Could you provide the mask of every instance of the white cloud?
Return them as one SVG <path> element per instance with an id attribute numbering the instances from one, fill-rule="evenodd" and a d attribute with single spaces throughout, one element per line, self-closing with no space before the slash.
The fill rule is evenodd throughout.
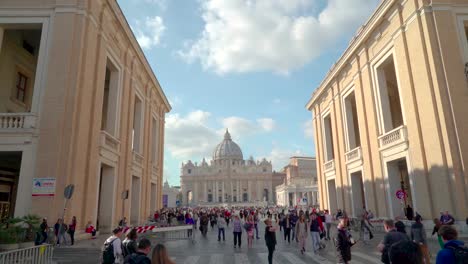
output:
<path id="1" fill-rule="evenodd" d="M 273 119 L 269 118 L 261 118 L 256 120 L 255 122 L 241 117 L 232 116 L 234 117 L 229 117 L 222 119 L 222 124 L 224 128 L 228 128 L 232 135 L 237 138 L 242 135 L 244 136 L 251 135 L 261 132 L 270 132 L 276 127 L 276 123 Z"/>
<path id="2" fill-rule="evenodd" d="M 276 126 L 276 122 L 273 119 L 269 118 L 260 118 L 262 119 L 257 119 L 257 122 L 263 130 L 268 132 L 274 130 Z"/>
<path id="3" fill-rule="evenodd" d="M 273 71 L 278 73 L 287 74 L 292 70 L 299 68 L 309 62 L 335 43 L 342 36 L 356 29 L 369 15 L 379 0 L 328 0 L 326 7 L 316 15 L 312 15 L 313 0 L 201 0 L 202 17 L 205 23 L 203 31 L 198 39 L 190 42 L 179 54 L 184 60 L 191 63 L 199 60 L 206 70 L 212 70 L 220 74 L 231 72 Z"/>
<path id="4" fill-rule="evenodd" d="M 135 33 L 136 38 L 140 45 L 144 49 L 149 49 L 160 44 L 161 38 L 166 29 L 162 18 L 158 16 L 152 17 L 146 17 L 144 21 L 137 20 L 135 23 L 135 27 L 132 27 Z"/>
<path id="5" fill-rule="evenodd" d="M 313 125 L 312 120 L 309 120 L 303 123 L 304 136 L 307 138 L 314 138 L 314 129 Z"/>
<path id="6" fill-rule="evenodd" d="M 150 4 L 154 4 L 158 6 L 158 7 L 161 11 L 165 11 L 167 9 L 168 5 L 168 1 L 166 0 L 145 0 L 143 1 Z"/>
<path id="7" fill-rule="evenodd" d="M 298 149 L 294 150 L 290 149 L 284 149 L 277 147 L 273 147 L 272 151 L 267 155 L 266 159 L 271 161 L 276 171 L 280 171 L 283 167 L 287 165 L 289 162 L 290 157 L 295 156 L 304 156 L 304 152 L 302 150 Z"/>

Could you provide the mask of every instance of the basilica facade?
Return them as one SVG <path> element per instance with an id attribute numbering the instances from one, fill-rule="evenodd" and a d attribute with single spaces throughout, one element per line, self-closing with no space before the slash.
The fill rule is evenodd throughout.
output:
<path id="1" fill-rule="evenodd" d="M 274 192 L 276 185 L 281 184 L 284 175 L 273 171 L 272 167 L 272 163 L 263 158 L 261 161 L 256 161 L 251 157 L 244 161 L 242 150 L 232 139 L 230 133 L 226 131 L 223 141 L 217 145 L 213 153 L 213 157 L 209 164 L 204 158 L 201 163 L 189 161 L 182 164 L 181 171 L 181 187 L 183 199 L 183 205 L 192 206 L 205 205 L 236 204 L 241 205 L 251 204 L 259 205 L 274 204 L 275 193 Z"/>

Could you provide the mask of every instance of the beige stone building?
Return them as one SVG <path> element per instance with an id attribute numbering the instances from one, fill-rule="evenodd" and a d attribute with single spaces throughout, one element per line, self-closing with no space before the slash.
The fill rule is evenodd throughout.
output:
<path id="1" fill-rule="evenodd" d="M 181 187 L 183 199 L 183 205 L 193 206 L 204 205 L 221 205 L 225 204 L 240 205 L 250 205 L 275 204 L 275 184 L 281 184 L 284 174 L 274 172 L 272 168 L 272 163 L 263 158 L 261 161 L 255 161 L 252 156 L 248 160 L 244 160 L 242 150 L 232 139 L 230 133 L 226 131 L 224 138 L 215 148 L 213 154 L 213 158 L 209 165 L 204 158 L 200 164 L 189 161 L 181 166 Z"/>
<path id="2" fill-rule="evenodd" d="M 0 211 L 2 217 L 19 216 L 32 213 L 49 218 L 51 224 L 63 213 L 65 185 L 74 184 L 76 190 L 66 209 L 66 222 L 74 215 L 78 220 L 78 229 L 83 230 L 87 221 L 91 221 L 102 231 L 109 231 L 123 215 L 133 224 L 141 223 L 155 209 L 162 206 L 162 189 L 164 118 L 170 107 L 162 89 L 115 0 L 72 1 L 2 0 L 0 4 Z M 128 199 L 122 200 L 122 194 L 128 190 Z"/>
<path id="3" fill-rule="evenodd" d="M 282 169 L 286 175 L 283 184 L 276 186 L 276 195 L 277 205 L 282 206 L 313 206 L 318 205 L 319 196 L 318 195 L 316 159 L 313 157 L 299 157 L 295 156 L 290 158 L 290 163 Z"/>
<path id="4" fill-rule="evenodd" d="M 354 217 L 365 206 L 370 209 L 379 217 L 394 217 L 403 215 L 403 206 L 410 205 L 426 219 L 437 217 L 442 210 L 448 210 L 459 220 L 465 219 L 468 214 L 468 176 L 465 169 L 468 165 L 468 82 L 468 2 L 464 0 L 417 0 L 413 1 L 383 0 L 363 27 L 361 27 L 342 56 L 330 70 L 307 104 L 307 110 L 312 110 L 316 144 L 317 166 L 321 207 L 334 210 L 344 208 Z M 398 191 L 406 196 L 395 197 Z"/>

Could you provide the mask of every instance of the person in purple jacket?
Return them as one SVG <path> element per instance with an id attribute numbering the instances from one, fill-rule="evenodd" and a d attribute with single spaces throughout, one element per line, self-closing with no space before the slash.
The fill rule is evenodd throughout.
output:
<path id="1" fill-rule="evenodd" d="M 185 224 L 188 225 L 192 225 L 192 228 L 194 224 L 194 221 L 191 215 L 190 214 L 186 214 L 189 216 L 185 219 Z M 191 237 L 192 235 L 193 228 L 192 229 L 188 229 L 187 232 L 188 230 L 188 237 Z"/>

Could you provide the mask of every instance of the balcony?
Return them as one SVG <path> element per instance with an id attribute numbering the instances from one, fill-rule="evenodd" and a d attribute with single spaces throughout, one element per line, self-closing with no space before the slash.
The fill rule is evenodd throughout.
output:
<path id="1" fill-rule="evenodd" d="M 324 163 L 323 167 L 324 165 L 324 172 L 328 172 L 334 170 L 335 170 L 335 165 L 334 160 L 331 160 L 329 161 L 325 163 Z"/>
<path id="2" fill-rule="evenodd" d="M 30 113 L 0 113 L 0 131 L 5 132 L 32 132 L 32 130 L 36 128 L 36 116 Z"/>
<path id="3" fill-rule="evenodd" d="M 357 147 L 350 151 L 345 154 L 346 162 L 347 163 L 349 163 L 360 160 L 362 159 L 361 148 L 362 147 Z"/>
<path id="4" fill-rule="evenodd" d="M 105 148 L 116 153 L 119 153 L 120 149 L 120 141 L 105 131 L 101 131 L 100 140 L 100 145 Z"/>
<path id="5" fill-rule="evenodd" d="M 406 126 L 400 126 L 379 137 L 379 145 L 381 150 L 384 149 L 388 148 L 407 142 L 408 139 L 407 136 Z"/>

